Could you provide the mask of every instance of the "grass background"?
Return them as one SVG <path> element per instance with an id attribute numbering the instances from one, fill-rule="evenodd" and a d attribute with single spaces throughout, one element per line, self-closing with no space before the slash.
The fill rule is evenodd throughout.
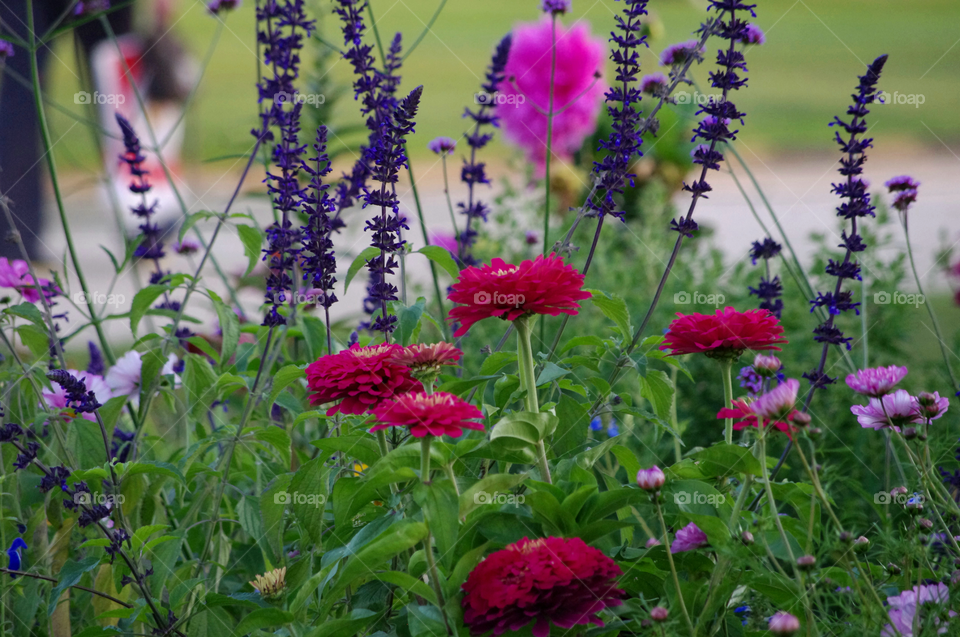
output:
<path id="1" fill-rule="evenodd" d="M 955 116 L 960 97 L 960 4 L 954 0 L 762 0 L 756 21 L 767 33 L 767 44 L 748 52 L 749 84 L 737 101 L 749 116 L 739 139 L 756 152 L 771 155 L 834 150 L 827 122 L 845 109 L 857 77 L 878 54 L 891 54 L 880 86 L 886 91 L 924 95 L 924 105 L 889 105 L 876 108 L 872 118 L 873 133 L 900 144 L 940 149 L 960 141 L 960 120 Z M 493 45 L 517 22 L 538 19 L 538 1 L 490 0 L 479 2 L 448 0 L 436 23 L 404 65 L 402 91 L 425 84 L 421 114 L 410 144 L 412 155 L 424 154 L 426 142 L 439 134 L 458 138 L 466 126 L 460 115 L 478 88 Z M 190 164 L 248 149 L 249 131 L 256 123 L 254 7 L 249 0 L 239 10 L 225 16 L 224 27 L 188 116 L 184 158 Z M 657 54 L 668 44 L 687 38 L 705 16 L 706 2 L 689 0 L 652 0 L 650 10 L 663 29 L 642 55 L 643 74 L 655 71 Z M 437 7 L 439 0 L 371 0 L 381 36 L 386 40 L 399 29 L 408 45 L 419 35 Z M 217 28 L 217 19 L 207 14 L 203 2 L 180 1 L 172 31 L 199 61 L 206 55 Z M 65 113 L 50 114 L 62 167 L 97 168 L 90 132 L 77 125 Z M 58 40 L 55 49 L 62 62 L 53 61 L 49 82 L 50 96 L 70 111 L 81 112 L 71 98 L 79 85 L 67 67 L 75 64 L 70 35 Z M 601 38 L 613 27 L 613 14 L 624 6 L 613 0 L 574 0 L 574 11 L 564 21 L 585 20 Z M 336 16 L 330 14 L 332 1 L 311 3 L 320 14 L 321 34 L 331 42 L 341 43 Z M 334 108 L 333 122 L 341 127 L 358 121 L 355 104 L 347 94 Z M 339 84 L 352 81 L 348 64 L 335 58 L 326 72 Z M 714 46 L 706 63 L 693 74 L 702 87 L 713 64 Z M 489 152 L 504 157 L 511 151 L 497 142 Z M 304 65 L 310 65 L 315 49 L 305 52 Z"/>

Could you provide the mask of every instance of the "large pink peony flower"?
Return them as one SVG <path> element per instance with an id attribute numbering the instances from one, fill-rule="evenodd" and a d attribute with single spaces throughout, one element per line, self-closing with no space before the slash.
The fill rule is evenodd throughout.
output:
<path id="1" fill-rule="evenodd" d="M 605 608 L 620 605 L 624 592 L 616 587 L 616 579 L 621 573 L 621 568 L 601 551 L 586 544 L 579 538 L 550 537 L 543 539 L 524 539 L 490 555 L 476 566 L 462 587 L 465 593 L 462 600 L 464 622 L 475 636 L 493 631 L 494 637 L 507 632 L 513 633 L 533 622 L 532 633 L 534 637 L 549 637 L 551 623 L 562 629 L 569 629 L 579 625 L 604 625 L 597 613 Z"/>
<path id="2" fill-rule="evenodd" d="M 522 148 L 529 160 L 535 163 L 538 177 L 545 174 L 547 123 L 551 69 L 552 26 L 550 17 L 545 16 L 540 22 L 520 24 L 515 29 L 503 80 L 498 87 L 496 113 L 501 120 L 505 138 Z M 602 74 L 606 49 L 604 39 L 591 37 L 588 26 L 582 22 L 569 29 L 558 21 L 556 29 L 556 60 L 554 88 L 554 113 L 551 145 L 555 156 L 567 161 L 582 146 L 584 139 L 595 131 L 606 88 L 605 82 L 596 75 Z"/>

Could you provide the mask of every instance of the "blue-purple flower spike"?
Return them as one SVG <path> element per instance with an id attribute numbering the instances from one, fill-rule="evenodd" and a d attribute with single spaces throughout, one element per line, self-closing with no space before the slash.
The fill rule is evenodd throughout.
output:
<path id="1" fill-rule="evenodd" d="M 749 294 L 757 296 L 760 300 L 759 308 L 768 310 L 780 319 L 783 307 L 782 294 L 782 285 L 778 275 L 771 278 L 769 261 L 779 255 L 782 249 L 781 245 L 768 236 L 761 241 L 755 241 L 750 252 L 752 265 L 756 265 L 758 259 L 763 260 L 765 272 L 761 276 L 760 282 L 757 288 L 749 287 Z"/>
<path id="2" fill-rule="evenodd" d="M 265 66 L 269 71 L 258 85 L 260 102 L 263 106 L 261 130 L 251 131 L 257 138 L 266 141 L 273 140 L 272 127 L 279 128 L 280 140 L 275 146 L 272 155 L 273 162 L 279 169 L 279 174 L 268 172 L 266 182 L 276 211 L 280 214 L 279 220 L 266 229 L 268 247 L 264 251 L 269 270 L 265 300 L 270 306 L 262 324 L 271 327 L 285 324 L 286 320 L 279 312 L 279 308 L 287 303 L 292 284 L 291 271 L 296 258 L 296 235 L 290 217 L 301 205 L 304 193 L 297 178 L 302 164 L 301 156 L 305 147 L 299 143 L 299 120 L 302 103 L 293 98 L 297 92 L 294 82 L 298 76 L 300 60 L 299 54 L 304 38 L 310 36 L 315 24 L 306 17 L 303 0 L 268 0 L 257 8 L 258 41 L 263 47 Z"/>
<path id="3" fill-rule="evenodd" d="M 830 259 L 826 269 L 827 274 L 838 279 L 832 292 L 818 292 L 817 298 L 811 301 L 811 312 L 820 307 L 827 308 L 827 319 L 814 329 L 814 341 L 824 344 L 818 367 L 803 375 L 815 388 L 834 383 L 836 379 L 828 376 L 824 371 L 828 350 L 831 345 L 844 345 L 849 351 L 851 340 L 835 324 L 835 317 L 844 312 L 852 310 L 859 314 L 859 303 L 853 301 L 853 292 L 841 290 L 845 279 L 860 279 L 860 265 L 852 256 L 867 248 L 857 230 L 858 219 L 875 214 L 866 184 L 861 177 L 866 159 L 866 150 L 872 146 L 872 139 L 863 137 L 867 130 L 865 119 L 869 112 L 868 107 L 876 99 L 876 85 L 888 56 L 882 55 L 869 65 L 865 74 L 861 77 L 853 103 L 847 110 L 848 122 L 836 117 L 830 125 L 843 129 L 847 137 L 836 131 L 835 138 L 843 153 L 839 172 L 847 180 L 833 185 L 832 189 L 843 201 L 837 209 L 838 216 L 850 220 L 850 234 L 843 230 L 841 248 L 845 248 L 844 260 L 838 262 Z"/>
<path id="4" fill-rule="evenodd" d="M 485 163 L 476 161 L 477 151 L 486 146 L 493 138 L 493 134 L 482 132 L 484 126 L 499 127 L 499 119 L 495 114 L 495 104 L 492 98 L 504 76 L 504 71 L 512 42 L 512 34 L 508 34 L 498 43 L 485 76 L 486 81 L 481 85 L 481 92 L 476 95 L 477 110 L 466 108 L 463 117 L 471 119 L 474 123 L 473 131 L 464 136 L 470 150 L 469 158 L 465 158 L 461 173 L 461 181 L 467 185 L 468 193 L 467 201 L 456 204 L 459 210 L 467 219 L 464 229 L 458 238 L 458 260 L 465 265 L 473 265 L 477 263 L 471 252 L 477 236 L 476 224 L 487 221 L 489 207 L 476 196 L 475 185 L 490 183 L 485 173 Z"/>
<path id="5" fill-rule="evenodd" d="M 143 163 L 146 159 L 142 152 L 141 144 L 138 136 L 127 119 L 118 113 L 115 116 L 122 133 L 125 151 L 120 157 L 129 167 L 133 179 L 129 185 L 130 192 L 141 195 L 141 202 L 130 209 L 141 221 L 140 230 L 143 238 L 133 253 L 136 258 L 153 260 L 158 274 L 162 276 L 159 261 L 164 255 L 161 229 L 151 220 L 159 201 L 148 204 L 146 193 L 150 191 L 152 187 L 147 178 L 149 171 L 143 168 Z"/>

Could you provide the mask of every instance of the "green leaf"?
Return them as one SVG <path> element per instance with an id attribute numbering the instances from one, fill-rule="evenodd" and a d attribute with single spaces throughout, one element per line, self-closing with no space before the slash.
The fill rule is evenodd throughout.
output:
<path id="1" fill-rule="evenodd" d="M 379 255 L 380 250 L 372 246 L 365 249 L 354 259 L 349 268 L 345 280 L 344 293 L 345 295 L 350 283 L 364 265 L 375 256 Z"/>
<path id="2" fill-rule="evenodd" d="M 211 389 L 216 385 L 218 378 L 217 374 L 206 357 L 197 354 L 187 353 L 185 357 L 185 363 L 182 383 L 186 393 L 186 401 L 191 414 L 198 418 L 205 414 L 210 405 L 217 397 L 216 392 Z"/>
<path id="3" fill-rule="evenodd" d="M 352 637 L 358 633 L 363 633 L 365 627 L 374 621 L 380 614 L 368 609 L 356 608 L 351 611 L 349 618 L 328 619 L 312 632 L 308 633 L 308 637 Z"/>
<path id="4" fill-rule="evenodd" d="M 592 303 L 608 318 L 614 322 L 620 332 L 624 342 L 630 342 L 633 336 L 629 313 L 625 301 L 620 297 L 616 295 L 610 295 L 598 290 L 585 290 L 593 295 L 591 299 Z"/>
<path id="5" fill-rule="evenodd" d="M 536 381 L 536 386 L 539 387 L 554 381 L 570 373 L 570 370 L 564 369 L 552 362 L 547 361 L 545 364 Z"/>
<path id="6" fill-rule="evenodd" d="M 762 469 L 759 460 L 751 454 L 751 449 L 732 444 L 719 443 L 690 455 L 697 463 L 697 464 L 704 477 L 713 477 L 728 476 L 739 473 L 747 473 L 757 476 L 761 474 Z"/>
<path id="7" fill-rule="evenodd" d="M 186 233 L 200 221 L 215 216 L 215 213 L 208 211 L 199 211 L 199 212 L 188 214 L 182 223 L 178 235 L 178 241 L 182 243 Z"/>
<path id="8" fill-rule="evenodd" d="M 104 422 L 105 427 L 108 431 L 112 431 L 128 399 L 126 396 L 118 396 L 110 399 L 99 408 L 100 415 Z"/>
<path id="9" fill-rule="evenodd" d="M 260 608 L 252 612 L 246 616 L 240 621 L 235 630 L 236 635 L 245 635 L 263 629 L 279 626 L 290 623 L 294 621 L 294 616 L 289 612 L 276 608 Z"/>
<path id="10" fill-rule="evenodd" d="M 155 284 L 144 287 L 133 298 L 130 314 L 130 330 L 136 338 L 138 324 L 143 317 L 157 299 L 165 292 L 169 291 L 169 286 L 161 284 Z"/>
<path id="11" fill-rule="evenodd" d="M 17 327 L 16 331 L 24 345 L 29 349 L 34 356 L 42 357 L 49 352 L 50 337 L 48 332 L 32 324 L 24 324 Z"/>
<path id="12" fill-rule="evenodd" d="M 448 570 L 453 565 L 454 549 L 459 533 L 458 506 L 458 497 L 453 485 L 449 480 L 435 481 L 429 484 L 420 483 L 414 490 L 414 501 L 422 508 L 430 531 L 435 541 L 441 562 Z"/>
<path id="13" fill-rule="evenodd" d="M 461 379 L 449 381 L 442 384 L 437 391 L 441 391 L 457 395 L 461 395 L 476 386 L 486 382 L 500 377 L 496 375 L 482 375 L 467 379 Z"/>
<path id="14" fill-rule="evenodd" d="M 128 463 L 124 465 L 125 469 L 125 475 L 130 476 L 142 474 L 162 475 L 176 479 L 182 484 L 186 484 L 185 477 L 177 467 L 169 463 L 161 461 L 141 460 L 134 463 Z"/>
<path id="15" fill-rule="evenodd" d="M 42 315 L 37 307 L 32 303 L 22 303 L 5 309 L 4 313 L 19 317 L 27 320 L 36 325 L 42 329 L 46 328 Z"/>
<path id="16" fill-rule="evenodd" d="M 377 580 L 398 586 L 403 590 L 413 593 L 425 599 L 433 604 L 438 604 L 436 594 L 433 589 L 421 580 L 413 577 L 407 573 L 400 571 L 377 572 L 374 576 Z"/>
<path id="17" fill-rule="evenodd" d="M 603 339 L 595 335 L 584 335 L 575 337 L 566 342 L 559 352 L 560 355 L 578 346 L 584 346 L 603 347 L 604 343 Z"/>
<path id="18" fill-rule="evenodd" d="M 285 506 L 277 496 L 282 492 L 286 492 L 294 474 L 279 475 L 276 480 L 260 497 L 260 507 L 263 530 L 265 536 L 274 554 L 275 561 L 279 561 L 282 547 L 282 532 L 284 528 L 284 512 Z"/>
<path id="19" fill-rule="evenodd" d="M 327 352 L 327 337 L 326 328 L 322 321 L 313 316 L 301 316 L 301 321 L 303 336 L 309 350 L 310 360 L 315 360 L 319 358 Z"/>
<path id="20" fill-rule="evenodd" d="M 326 458 L 321 455 L 301 466 L 292 479 L 289 488 L 290 504 L 295 517 L 305 531 L 318 546 L 322 543 L 323 516 L 327 494 L 327 485 L 330 468 L 326 463 Z"/>
<path id="21" fill-rule="evenodd" d="M 552 439 L 551 447 L 556 456 L 561 457 L 581 447 L 586 442 L 589 423 L 587 407 L 566 394 L 562 394 L 555 410 L 558 418 L 558 425 Z"/>
<path id="22" fill-rule="evenodd" d="M 397 303 L 398 309 L 397 315 L 398 319 L 397 328 L 395 332 L 395 341 L 402 345 L 408 345 L 412 342 L 414 334 L 420 322 L 425 307 L 426 301 L 424 297 L 420 297 L 414 305 L 407 307 Z"/>
<path id="23" fill-rule="evenodd" d="M 525 474 L 510 474 L 498 473 L 488 475 L 477 482 L 461 494 L 459 501 L 459 515 L 462 519 L 481 505 L 492 503 L 496 499 L 492 496 L 498 493 L 508 493 L 529 477 Z"/>
<path id="24" fill-rule="evenodd" d="M 287 365 L 281 369 L 274 375 L 272 391 L 266 404 L 269 408 L 275 403 L 278 395 L 289 386 L 296 381 L 305 377 L 304 368 L 296 365 Z"/>
<path id="25" fill-rule="evenodd" d="M 640 376 L 641 388 L 641 395 L 649 401 L 652 405 L 656 414 L 661 418 L 667 419 L 669 417 L 675 389 L 669 377 L 665 372 L 658 370 L 650 370 L 646 376 Z"/>
<path id="26" fill-rule="evenodd" d="M 57 575 L 58 581 L 51 591 L 48 607 L 48 617 L 52 615 L 58 606 L 57 601 L 64 590 L 74 585 L 78 584 L 82 576 L 95 568 L 100 564 L 100 557 L 88 557 L 79 561 L 71 560 L 65 563 Z"/>
<path id="27" fill-rule="evenodd" d="M 229 307 L 212 291 L 208 291 L 208 294 L 213 301 L 222 335 L 222 341 L 220 354 L 221 370 L 226 367 L 236 350 L 239 340 L 240 331 L 239 318 L 235 312 Z"/>
<path id="28" fill-rule="evenodd" d="M 432 245 L 423 247 L 416 252 L 422 254 L 445 270 L 453 279 L 458 279 L 460 275 L 460 271 L 448 250 L 439 246 Z"/>
<path id="29" fill-rule="evenodd" d="M 324 438 L 310 442 L 328 456 L 336 452 L 343 452 L 349 457 L 354 458 L 369 466 L 373 466 L 381 457 L 379 446 L 373 436 L 365 434 L 351 434 L 333 438 Z"/>
<path id="30" fill-rule="evenodd" d="M 81 469 L 88 469 L 101 466 L 107 461 L 107 457 L 102 435 L 98 423 L 79 418 L 75 418 L 71 423 L 67 436 L 67 445 L 73 452 Z"/>
<path id="31" fill-rule="evenodd" d="M 261 249 L 263 235 L 259 229 L 238 223 L 237 228 L 240 239 L 244 247 L 244 251 L 245 255 L 248 259 L 248 266 L 243 276 L 248 276 L 262 256 Z"/>
<path id="32" fill-rule="evenodd" d="M 482 377 L 496 374 L 505 366 L 517 362 L 517 352 L 494 352 L 486 358 L 480 368 L 479 373 Z"/>
<path id="33" fill-rule="evenodd" d="M 558 417 L 548 412 L 535 413 L 529 412 L 514 412 L 501 419 L 493 428 L 490 435 L 491 442 L 511 449 L 522 448 L 531 444 L 535 444 L 551 435 L 556 429 L 558 422 Z"/>

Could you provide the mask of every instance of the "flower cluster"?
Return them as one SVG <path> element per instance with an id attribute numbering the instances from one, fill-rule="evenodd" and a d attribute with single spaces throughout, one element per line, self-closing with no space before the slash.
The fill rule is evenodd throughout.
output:
<path id="1" fill-rule="evenodd" d="M 837 282 L 832 292 L 820 293 L 811 302 L 811 312 L 820 307 L 826 308 L 828 313 L 825 321 L 814 330 L 814 340 L 824 345 L 819 367 L 803 375 L 815 389 L 836 381 L 824 372 L 826 352 L 830 345 L 844 345 L 849 351 L 851 340 L 835 324 L 835 318 L 843 312 L 853 310 L 859 315 L 859 303 L 854 302 L 851 291 L 842 289 L 844 280 L 860 280 L 860 265 L 853 257 L 855 253 L 863 251 L 866 247 L 857 231 L 858 219 L 874 215 L 874 208 L 866 184 L 861 177 L 866 159 L 865 151 L 872 146 L 872 139 L 863 137 L 867 130 L 865 119 L 869 112 L 868 107 L 876 98 L 876 85 L 887 58 L 884 54 L 870 64 L 865 74 L 860 79 L 853 103 L 847 110 L 849 122 L 836 117 L 832 123 L 847 132 L 846 139 L 837 130 L 834 136 L 844 154 L 839 171 L 846 181 L 833 185 L 832 191 L 844 200 L 837 209 L 837 215 L 850 221 L 850 234 L 843 230 L 841 247 L 846 249 L 843 261 L 830 260 L 826 269 L 827 274 L 836 278 Z"/>
<path id="2" fill-rule="evenodd" d="M 532 633 L 535 637 L 549 637 L 551 623 L 562 629 L 591 624 L 604 626 L 597 613 L 606 608 L 621 605 L 624 592 L 616 587 L 616 578 L 622 573 L 618 565 L 599 550 L 587 545 L 579 538 L 548 538 L 531 540 L 526 538 L 488 556 L 472 571 L 463 586 L 463 620 L 473 635 L 482 635 L 491 631 L 496 636 L 521 629 L 533 622 Z"/>
<path id="3" fill-rule="evenodd" d="M 305 192 L 303 199 L 303 207 L 308 217 L 307 224 L 301 227 L 301 238 L 300 265 L 303 272 L 303 278 L 314 289 L 320 291 L 320 297 L 317 302 L 328 311 L 331 305 L 338 300 L 333 290 L 336 280 L 336 259 L 331 236 L 335 229 L 330 214 L 336 210 L 334 199 L 328 194 L 329 184 L 323 184 L 322 178 L 331 172 L 330 162 L 327 152 L 327 126 L 320 126 L 317 131 L 316 140 L 312 147 L 317 155 L 302 163 L 302 170 L 310 176 L 309 188 Z M 329 312 L 327 312 L 327 324 L 329 324 Z"/>
<path id="4" fill-rule="evenodd" d="M 479 184 L 490 184 L 485 172 L 485 163 L 477 161 L 477 151 L 485 147 L 494 138 L 492 133 L 483 132 L 483 127 L 498 128 L 500 119 L 492 99 L 478 100 L 476 111 L 466 107 L 463 117 L 473 120 L 473 130 L 464 136 L 470 151 L 469 157 L 464 159 L 464 164 L 461 170 L 461 181 L 467 185 L 467 200 L 457 204 L 460 213 L 466 216 L 466 224 L 458 239 L 458 260 L 465 265 L 473 265 L 477 263 L 470 252 L 478 234 L 475 224 L 486 221 L 490 209 L 477 195 L 475 186 Z M 507 34 L 497 45 L 485 75 L 485 81 L 481 86 L 482 95 L 494 95 L 504 78 L 504 72 L 512 45 L 512 34 Z"/>
<path id="5" fill-rule="evenodd" d="M 350 349 L 322 357 L 305 368 L 312 405 L 319 405 L 336 401 L 341 401 L 327 410 L 327 416 L 337 413 L 350 414 L 364 414 L 382 402 L 402 393 L 422 388 L 420 383 L 411 376 L 409 368 L 394 361 L 395 357 L 402 348 L 397 345 L 383 345 L 364 347 L 355 344 Z"/>
<path id="6" fill-rule="evenodd" d="M 893 198 L 892 206 L 901 213 L 905 215 L 909 208 L 917 199 L 920 183 L 907 175 L 892 178 L 884 184 Z"/>
<path id="7" fill-rule="evenodd" d="M 646 45 L 646 36 L 640 34 L 642 28 L 641 17 L 647 14 L 647 0 L 626 0 L 623 15 L 615 15 L 618 32 L 611 32 L 610 41 L 617 44 L 610 57 L 617 67 L 615 81 L 605 95 L 612 130 L 607 140 L 600 141 L 600 149 L 608 153 L 599 161 L 595 161 L 593 171 L 596 180 L 598 195 L 587 200 L 587 207 L 602 218 L 608 213 L 622 220 L 625 213 L 614 200 L 614 195 L 622 194 L 625 183 L 629 180 L 633 184 L 630 168 L 640 151 L 642 139 L 639 133 L 640 113 L 637 106 L 641 99 L 640 92 L 652 92 L 646 81 L 639 89 L 636 85 L 640 65 L 638 47 Z M 663 80 L 664 89 L 667 79 L 660 75 Z"/>
<path id="8" fill-rule="evenodd" d="M 529 314 L 544 314 L 554 316 L 561 314 L 576 315 L 580 309 L 578 301 L 590 298 L 590 293 L 582 290 L 584 276 L 573 267 L 564 263 L 562 258 L 552 253 L 548 256 L 538 255 L 536 259 L 523 261 L 519 266 L 509 264 L 498 258 L 493 259 L 490 264 L 479 267 L 470 267 L 462 271 L 458 282 L 452 286 L 447 299 L 460 305 L 450 310 L 449 319 L 461 324 L 455 335 L 459 337 L 467 332 L 473 324 L 486 318 L 497 317 L 512 321 Z"/>
<path id="9" fill-rule="evenodd" d="M 273 327 L 286 324 L 286 320 L 278 310 L 288 302 L 288 292 L 292 286 L 291 274 L 296 257 L 296 237 L 291 217 L 299 208 L 304 197 L 298 175 L 303 163 L 301 158 L 304 148 L 299 141 L 301 102 L 282 98 L 297 93 L 294 83 L 299 74 L 300 50 L 314 28 L 314 22 L 307 19 L 303 0 L 268 0 L 257 7 L 258 43 L 262 45 L 265 65 L 269 71 L 258 84 L 259 102 L 263 105 L 261 129 L 252 131 L 259 141 L 273 140 L 272 127 L 279 129 L 280 140 L 273 148 L 272 159 L 279 173 L 268 172 L 266 181 L 274 207 L 280 218 L 266 230 L 268 246 L 263 253 L 269 269 L 265 299 L 270 306 L 262 325 Z"/>
<path id="10" fill-rule="evenodd" d="M 133 193 L 141 195 L 141 202 L 130 210 L 140 219 L 141 240 L 134 253 L 137 258 L 153 260 L 158 274 L 162 277 L 159 261 L 165 254 L 160 227 L 151 220 L 158 204 L 156 200 L 149 205 L 146 194 L 153 188 L 147 179 L 149 172 L 142 166 L 146 158 L 142 152 L 140 140 L 129 121 L 117 112 L 115 116 L 122 133 L 125 151 L 119 158 L 128 165 L 133 178 L 128 189 Z"/>
<path id="11" fill-rule="evenodd" d="M 766 237 L 761 241 L 755 241 L 750 252 L 751 261 L 755 266 L 758 259 L 763 259 L 765 271 L 761 276 L 760 282 L 757 288 L 749 287 L 749 293 L 758 297 L 760 301 L 759 308 L 768 310 L 780 319 L 783 306 L 782 297 L 782 284 L 778 276 L 771 277 L 769 260 L 780 254 L 782 246 L 770 237 Z"/>
<path id="12" fill-rule="evenodd" d="M 924 584 L 903 592 L 898 595 L 887 597 L 887 611 L 890 622 L 880 633 L 881 637 L 919 637 L 914 631 L 914 626 L 926 626 L 929 620 L 923 617 L 921 613 L 931 615 L 934 626 L 940 626 L 942 619 L 938 616 L 944 612 L 951 618 L 958 615 L 955 611 L 949 610 L 950 596 L 948 586 L 939 582 L 935 584 Z M 945 626 L 934 631 L 938 634 L 945 634 L 949 629 Z"/>
<path id="13" fill-rule="evenodd" d="M 924 392 L 915 397 L 903 389 L 893 389 L 908 373 L 907 367 L 890 366 L 859 370 L 846 378 L 847 385 L 856 392 L 869 398 L 868 406 L 857 405 L 851 406 L 851 412 L 857 416 L 859 424 L 864 428 L 881 429 L 891 427 L 898 431 L 904 426 L 923 423 L 929 423 L 942 417 L 949 407 L 949 398 L 939 396 L 938 392 L 930 393 Z"/>
<path id="14" fill-rule="evenodd" d="M 674 356 L 695 353 L 703 353 L 712 358 L 737 358 L 747 349 L 758 351 L 772 350 L 779 351 L 778 345 L 788 342 L 782 337 L 783 329 L 776 317 L 766 310 L 751 310 L 740 312 L 731 307 L 716 310 L 714 315 L 696 314 L 688 315 L 677 313 L 678 318 L 672 321 L 660 349 L 667 350 Z"/>

